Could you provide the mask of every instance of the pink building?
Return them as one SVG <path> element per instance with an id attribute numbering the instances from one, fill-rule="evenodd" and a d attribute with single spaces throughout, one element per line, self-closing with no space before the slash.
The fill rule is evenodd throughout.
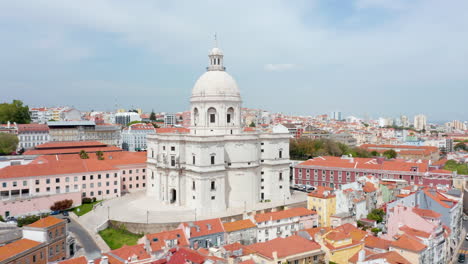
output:
<path id="1" fill-rule="evenodd" d="M 99 160 L 95 154 L 89 153 L 89 159 L 81 159 L 78 154 L 60 155 L 53 156 L 49 155 L 41 156 L 29 164 L 9 166 L 0 170 L 0 199 L 5 203 L 9 201 L 21 201 L 21 207 L 35 206 L 36 210 L 31 211 L 47 211 L 56 199 L 51 197 L 59 195 L 67 198 L 66 194 L 77 193 L 82 197 L 95 197 L 99 199 L 106 199 L 119 196 L 123 193 L 146 189 L 146 152 L 112 152 L 103 154 L 104 159 Z M 45 205 L 45 200 L 37 204 L 35 200 L 40 197 L 49 197 L 49 203 Z M 0 213 L 4 215 L 8 211 L 0 206 Z M 9 203 L 9 212 L 22 212 L 10 209 L 13 203 Z M 75 202 L 75 197 L 71 195 Z M 34 205 L 25 205 L 30 203 Z"/>
<path id="2" fill-rule="evenodd" d="M 325 186 L 333 188 L 339 188 L 343 184 L 356 181 L 359 176 L 374 176 L 379 179 L 395 179 L 406 180 L 409 184 L 413 185 L 417 184 L 430 186 L 440 184 L 452 186 L 452 173 L 447 171 L 439 170 L 430 171 L 429 160 L 417 161 L 412 161 L 399 159 L 391 160 L 386 160 L 382 158 L 363 158 L 341 157 L 323 156 L 308 160 L 298 164 L 294 168 L 294 180 L 296 184 L 305 184 L 317 186 Z"/>

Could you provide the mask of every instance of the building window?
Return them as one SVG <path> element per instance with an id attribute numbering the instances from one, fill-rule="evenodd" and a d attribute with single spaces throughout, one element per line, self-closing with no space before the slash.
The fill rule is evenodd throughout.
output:
<path id="1" fill-rule="evenodd" d="M 211 196 L 211 200 L 215 200 L 215 196 Z"/>
<path id="2" fill-rule="evenodd" d="M 171 146 L 171 151 L 175 151 L 175 146 Z"/>
<path id="3" fill-rule="evenodd" d="M 195 165 L 195 161 L 196 159 L 194 154 L 192 157 L 192 164 Z"/>
<path id="4" fill-rule="evenodd" d="M 215 157 L 213 154 L 211 157 L 211 165 L 214 165 L 215 163 Z"/>
<path id="5" fill-rule="evenodd" d="M 280 150 L 279 153 L 279 158 L 282 158 L 282 150 Z"/>
<path id="6" fill-rule="evenodd" d="M 94 178 L 94 176 L 92 175 L 90 175 L 90 180 L 93 180 Z"/>
<path id="7" fill-rule="evenodd" d="M 85 181 L 86 180 L 86 176 L 82 176 L 82 180 Z"/>
<path id="8" fill-rule="evenodd" d="M 50 179 L 46 179 L 46 184 L 50 184 Z"/>
<path id="9" fill-rule="evenodd" d="M 40 184 L 40 180 L 35 180 L 35 184 L 38 185 Z"/>
<path id="10" fill-rule="evenodd" d="M 195 187 L 195 181 L 192 181 L 192 190 L 193 190 L 197 189 Z"/>
<path id="11" fill-rule="evenodd" d="M 215 190 L 215 181 L 211 181 L 211 189 L 212 191 Z"/>
<path id="12" fill-rule="evenodd" d="M 175 166 L 175 156 L 171 156 L 171 166 Z"/>
<path id="13" fill-rule="evenodd" d="M 227 123 L 230 123 L 231 121 L 231 114 L 227 114 Z"/>
<path id="14" fill-rule="evenodd" d="M 279 175 L 279 180 L 282 181 L 283 179 L 282 172 L 280 172 Z"/>

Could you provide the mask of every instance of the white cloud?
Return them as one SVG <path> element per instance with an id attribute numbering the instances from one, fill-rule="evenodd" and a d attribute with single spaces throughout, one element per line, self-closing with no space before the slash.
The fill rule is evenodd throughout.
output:
<path id="1" fill-rule="evenodd" d="M 278 72 L 290 70 L 296 67 L 296 65 L 292 64 L 265 64 L 264 67 L 265 70 L 268 71 L 274 71 Z"/>

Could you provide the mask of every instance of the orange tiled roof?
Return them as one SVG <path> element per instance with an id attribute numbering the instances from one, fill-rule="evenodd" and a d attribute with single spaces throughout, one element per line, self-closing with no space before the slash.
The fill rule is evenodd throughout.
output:
<path id="1" fill-rule="evenodd" d="M 296 235 L 285 238 L 277 238 L 266 242 L 253 244 L 248 246 L 247 247 L 261 255 L 270 259 L 273 259 L 273 252 L 277 252 L 278 258 L 284 258 L 289 256 L 307 252 L 311 251 L 320 250 L 321 246 L 315 242 L 306 239 Z"/>
<path id="2" fill-rule="evenodd" d="M 337 196 L 333 193 L 334 189 L 327 187 L 321 186 L 317 186 L 317 188 L 313 191 L 308 194 L 308 196 L 324 199 L 333 198 Z"/>
<path id="3" fill-rule="evenodd" d="M 177 242 L 176 246 L 186 246 L 188 245 L 188 241 L 182 229 L 177 229 L 175 230 L 166 231 L 158 233 L 148 234 L 147 233 L 146 237 L 149 242 L 151 249 L 152 252 L 158 251 L 163 249 L 163 248 L 167 246 L 165 241 L 170 240 L 177 240 Z"/>
<path id="4" fill-rule="evenodd" d="M 426 209 L 422 209 L 417 207 L 414 207 L 413 210 L 413 212 L 421 216 L 421 217 L 428 218 L 440 218 L 442 215 L 434 211 Z"/>
<path id="5" fill-rule="evenodd" d="M 70 148 L 91 147 L 103 147 L 107 146 L 106 144 L 98 141 L 52 141 L 54 142 L 50 142 L 38 145 L 34 148 L 39 149 L 62 148 Z"/>
<path id="6" fill-rule="evenodd" d="M 424 193 L 442 206 L 446 208 L 452 208 L 457 202 L 446 197 L 439 192 L 435 190 L 433 190 L 433 191 L 426 188 L 425 190 L 424 188 Z M 453 205 L 449 205 L 448 203 L 452 204 Z"/>
<path id="7" fill-rule="evenodd" d="M 87 264 L 88 262 L 85 256 L 80 256 L 80 257 L 68 259 L 69 260 L 64 260 L 57 263 L 59 264 Z"/>
<path id="8" fill-rule="evenodd" d="M 381 238 L 370 235 L 366 237 L 365 236 L 364 242 L 366 247 L 371 248 L 376 248 L 381 249 L 388 250 L 390 245 L 392 241 L 383 239 Z"/>
<path id="9" fill-rule="evenodd" d="M 132 257 L 132 256 L 136 256 L 139 260 L 148 259 L 151 257 L 146 251 L 143 244 L 137 244 L 139 245 L 135 245 L 131 246 L 125 245 L 121 248 L 110 251 L 109 254 L 111 256 L 116 256 L 122 259 L 126 260 Z"/>
<path id="10" fill-rule="evenodd" d="M 241 244 L 237 242 L 235 243 L 222 246 L 226 251 L 230 251 L 232 253 L 233 251 L 237 251 L 242 250 L 242 254 L 240 255 L 249 255 L 255 252 L 248 248 L 250 247 Z"/>
<path id="11" fill-rule="evenodd" d="M 157 134 L 168 133 L 189 133 L 190 131 L 190 129 L 186 128 L 179 128 L 173 127 L 175 128 L 157 128 L 156 131 Z"/>
<path id="12" fill-rule="evenodd" d="M 224 232 L 224 227 L 219 218 L 214 218 L 216 219 L 211 219 L 198 221 L 189 223 L 182 224 L 186 227 L 190 227 L 190 237 L 196 237 L 203 236 L 211 234 L 220 233 Z"/>
<path id="13" fill-rule="evenodd" d="M 429 238 L 431 234 L 427 232 L 413 228 L 410 227 L 406 225 L 401 227 L 400 226 L 399 230 L 407 234 L 408 235 L 412 236 L 419 237 Z"/>
<path id="14" fill-rule="evenodd" d="M 104 147 L 97 147 L 75 148 L 69 148 L 47 149 L 36 149 L 28 150 L 23 154 L 26 155 L 42 155 L 69 154 L 75 154 L 80 153 L 81 150 L 85 150 L 87 152 L 98 152 L 96 151 L 109 152 L 122 151 L 122 149 L 118 147 L 114 146 L 106 146 Z"/>
<path id="15" fill-rule="evenodd" d="M 27 227 L 43 228 L 47 228 L 58 224 L 60 223 L 64 223 L 66 221 L 52 216 L 47 216 L 47 217 L 40 219 L 37 221 L 31 224 L 27 225 Z"/>
<path id="16" fill-rule="evenodd" d="M 325 234 L 333 228 L 330 227 L 314 227 L 316 228 L 312 228 L 301 230 L 306 232 L 310 235 L 313 240 L 315 236 L 315 235 L 321 231 L 321 230 L 325 230 L 323 231 L 324 233 L 322 234 Z"/>
<path id="17" fill-rule="evenodd" d="M 371 255 L 365 258 L 366 261 L 371 260 L 382 259 L 386 259 L 389 264 L 410 264 L 412 263 L 395 251 L 389 251 L 389 252 L 374 254 Z"/>
<path id="18" fill-rule="evenodd" d="M 231 222 L 223 223 L 224 228 L 226 232 L 231 232 L 245 229 L 257 227 L 256 226 L 250 219 L 244 219 L 246 220 L 242 220 Z"/>
<path id="19" fill-rule="evenodd" d="M 363 188 L 363 191 L 367 193 L 375 192 L 377 190 L 374 185 L 370 182 L 366 182 Z"/>
<path id="20" fill-rule="evenodd" d="M 392 241 L 391 246 L 394 247 L 411 251 L 416 252 L 420 252 L 426 249 L 427 246 L 413 238 L 405 234 L 401 235 L 396 241 Z"/>
<path id="21" fill-rule="evenodd" d="M 0 247 L 0 261 L 3 261 L 10 258 L 15 256 L 25 251 L 33 248 L 42 244 L 39 242 L 23 238 L 23 239 L 18 240 Z"/>
<path id="22" fill-rule="evenodd" d="M 316 214 L 316 212 L 302 207 L 296 207 L 298 208 L 293 208 L 279 211 L 260 214 L 255 214 L 254 218 L 257 223 L 264 222 L 271 220 L 273 220 L 271 221 L 283 219 L 301 216 L 311 215 Z"/>
<path id="23" fill-rule="evenodd" d="M 351 237 L 350 235 L 343 232 L 335 231 L 331 231 L 324 237 L 330 240 L 336 241 L 348 239 L 351 239 Z"/>

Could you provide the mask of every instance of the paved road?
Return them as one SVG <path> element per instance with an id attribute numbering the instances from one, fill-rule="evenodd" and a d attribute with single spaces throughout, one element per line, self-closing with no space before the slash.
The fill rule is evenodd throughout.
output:
<path id="1" fill-rule="evenodd" d="M 68 223 L 68 230 L 73 233 L 78 241 L 77 241 L 80 246 L 84 249 L 86 257 L 89 259 L 93 259 L 98 258 L 101 256 L 100 252 L 101 252 L 99 248 L 93 239 L 83 227 L 78 223 L 74 220 L 72 218 L 68 217 L 71 221 L 71 223 Z M 63 215 L 59 217 L 63 218 Z M 77 250 L 79 249 L 78 247 Z"/>

